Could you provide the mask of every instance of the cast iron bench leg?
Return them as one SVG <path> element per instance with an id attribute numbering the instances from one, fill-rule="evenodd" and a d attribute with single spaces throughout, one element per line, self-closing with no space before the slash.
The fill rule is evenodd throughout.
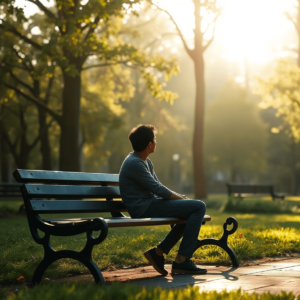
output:
<path id="1" fill-rule="evenodd" d="M 222 238 L 220 240 L 214 239 L 212 239 L 198 240 L 195 248 L 194 252 L 199 248 L 206 245 L 213 245 L 221 247 L 223 250 L 227 252 L 231 259 L 233 264 L 233 267 L 239 267 L 239 262 L 237 257 L 233 250 L 228 246 L 228 236 L 232 234 L 236 231 L 238 227 L 238 223 L 236 219 L 232 217 L 229 217 L 223 225 L 224 231 Z M 233 224 L 233 228 L 230 230 L 227 229 L 227 225 L 230 225 Z"/>
<path id="2" fill-rule="evenodd" d="M 85 248 L 81 251 L 67 250 L 55 251 L 50 243 L 50 236 L 51 235 L 47 234 L 39 240 L 39 244 L 42 244 L 44 248 L 44 258 L 39 265 L 35 271 L 32 281 L 33 285 L 39 284 L 45 271 L 51 264 L 57 260 L 64 258 L 70 258 L 78 261 L 85 265 L 93 275 L 94 279 L 97 284 L 104 284 L 105 281 L 100 270 L 97 265 L 93 262 L 91 257 L 93 246 L 101 243 L 106 237 L 108 232 L 108 228 L 107 223 L 103 221 L 101 225 L 101 232 L 98 238 L 94 238 L 92 234 L 92 229 L 87 232 L 87 242 Z"/>

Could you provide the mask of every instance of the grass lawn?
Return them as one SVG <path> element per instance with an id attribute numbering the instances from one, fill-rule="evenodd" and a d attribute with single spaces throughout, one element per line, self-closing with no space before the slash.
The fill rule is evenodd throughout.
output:
<path id="1" fill-rule="evenodd" d="M 273 295 L 269 293 L 265 293 L 261 295 L 253 294 L 249 294 L 246 292 L 241 292 L 241 290 L 228 292 L 225 291 L 221 292 L 212 291 L 203 293 L 199 287 L 188 287 L 184 289 L 180 288 L 174 289 L 163 289 L 158 287 L 154 288 L 145 288 L 130 284 L 123 285 L 119 283 L 114 283 L 110 286 L 100 286 L 93 284 L 68 284 L 62 285 L 50 283 L 44 284 L 43 283 L 33 289 L 26 289 L 21 291 L 16 295 L 7 295 L 8 293 L 4 292 L 2 297 L 8 300 L 29 300 L 33 299 L 54 300 L 79 300 L 83 299 L 106 300 L 137 300 L 135 299 L 144 300 L 163 300 L 167 299 L 172 300 L 230 300 L 234 299 L 245 300 L 300 300 L 300 296 L 296 296 L 292 293 L 287 293 L 283 291 L 278 295 Z"/>
<path id="2" fill-rule="evenodd" d="M 239 229 L 234 235 L 229 237 L 229 244 L 234 250 L 240 260 L 276 256 L 287 253 L 300 252 L 300 215 L 292 214 L 244 214 L 224 213 L 208 208 L 207 213 L 212 216 L 212 221 L 203 226 L 199 238 L 220 238 L 223 232 L 222 226 L 227 217 L 232 216 L 239 221 Z M 158 244 L 170 230 L 170 226 L 156 226 L 154 227 L 142 227 L 114 228 L 110 229 L 107 239 L 93 250 L 93 259 L 101 269 L 114 268 L 122 268 L 126 266 L 134 266 L 148 264 L 142 252 Z M 15 216 L 6 218 L 0 218 L 0 279 L 15 279 L 22 275 L 27 278 L 31 278 L 35 269 L 43 257 L 43 248 L 33 241 L 29 229 L 26 216 Z M 209 246 L 197 251 L 194 256 L 196 263 L 211 264 L 230 264 L 229 256 L 222 250 L 213 246 Z M 55 263 L 47 270 L 45 276 L 51 277 L 64 276 L 70 273 L 89 272 L 84 266 L 75 261 L 65 259 Z M 80 250 L 85 246 L 86 236 L 82 235 L 70 237 L 52 237 L 51 242 L 55 250 L 68 249 Z M 167 257 L 167 263 L 171 263 L 176 256 L 179 245 L 176 245 Z M 19 206 L 19 202 L 12 202 L 8 205 L 15 206 L 17 212 Z M 52 216 L 50 217 L 61 217 L 61 215 Z M 239 234 L 243 235 L 239 239 Z"/>

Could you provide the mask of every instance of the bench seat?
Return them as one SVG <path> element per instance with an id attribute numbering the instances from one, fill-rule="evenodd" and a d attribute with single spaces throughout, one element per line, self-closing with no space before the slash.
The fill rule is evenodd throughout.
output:
<path id="1" fill-rule="evenodd" d="M 186 220 L 175 218 L 135 218 L 125 217 L 127 218 L 121 217 L 112 217 L 108 218 L 102 218 L 107 223 L 109 228 L 118 227 L 123 227 L 144 226 L 165 225 L 182 224 L 186 223 Z M 97 217 L 93 217 L 89 218 L 82 218 L 60 219 L 44 219 L 45 222 L 55 225 L 58 224 L 70 224 L 81 223 L 88 220 L 93 220 Z M 205 215 L 204 220 L 203 218 L 203 223 L 211 221 L 211 217 L 209 215 Z"/>

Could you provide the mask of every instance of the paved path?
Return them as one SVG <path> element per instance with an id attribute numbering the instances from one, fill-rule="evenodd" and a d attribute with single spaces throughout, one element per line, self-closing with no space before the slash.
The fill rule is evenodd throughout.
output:
<path id="1" fill-rule="evenodd" d="M 243 291 L 259 293 L 269 292 L 274 293 L 280 293 L 281 291 L 292 292 L 296 295 L 300 295 L 300 258 L 294 258 L 281 261 L 270 261 L 257 265 L 247 266 L 236 268 L 227 267 L 203 266 L 209 270 L 206 275 L 170 275 L 171 265 L 167 265 L 166 268 L 169 272 L 169 275 L 165 277 L 161 276 L 150 266 L 112 271 L 102 272 L 107 282 L 117 281 L 134 283 L 138 285 L 147 287 L 154 286 L 159 286 L 163 288 L 183 288 L 188 285 L 193 286 L 198 286 L 203 290 L 209 291 L 213 290 L 220 291 L 226 289 L 227 291 L 236 290 L 241 288 Z M 61 282 L 73 281 L 74 282 L 93 281 L 92 275 L 83 275 L 66 278 L 58 281 Z"/>
<path id="2" fill-rule="evenodd" d="M 259 293 L 269 292 L 274 293 L 280 293 L 281 291 L 292 292 L 296 295 L 300 295 L 300 259 L 296 259 L 285 262 L 272 262 L 255 266 L 242 267 L 238 268 L 214 267 L 216 266 L 207 267 L 208 271 L 206 275 L 179 275 L 163 277 L 150 278 L 136 281 L 135 283 L 142 286 L 159 286 L 163 288 L 176 288 L 180 287 L 184 288 L 188 285 L 195 286 L 199 286 L 201 290 L 211 291 L 212 290 L 221 291 L 225 289 L 228 291 L 240 289 L 240 287 L 243 291 Z"/>
<path id="3" fill-rule="evenodd" d="M 228 291 L 240 289 L 249 292 L 262 293 L 267 292 L 276 293 L 280 293 L 281 291 L 292 292 L 296 295 L 300 295 L 300 258 L 294 258 L 285 260 L 265 262 L 257 265 L 245 266 L 237 268 L 210 266 L 205 266 L 208 270 L 207 274 L 203 275 L 178 275 L 162 277 L 150 266 L 136 268 L 102 272 L 107 283 L 114 281 L 129 282 L 146 287 L 155 286 L 159 286 L 163 288 L 184 288 L 188 285 L 193 286 L 199 286 L 201 290 L 211 291 L 212 290 L 221 291 L 225 289 Z M 58 283 L 71 282 L 93 282 L 92 275 L 81 275 L 79 276 L 69 276 L 65 278 L 52 280 Z M 22 285 L 13 284 L 5 287 L 9 290 L 15 291 L 23 288 L 27 284 L 25 283 Z M 170 273 L 171 269 L 171 265 L 167 265 L 166 268 Z M 43 278 L 44 282 L 51 280 L 47 278 Z"/>

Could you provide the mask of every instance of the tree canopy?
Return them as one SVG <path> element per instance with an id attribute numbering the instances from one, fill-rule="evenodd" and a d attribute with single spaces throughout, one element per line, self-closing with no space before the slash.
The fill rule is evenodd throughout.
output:
<path id="1" fill-rule="evenodd" d="M 258 84 L 255 92 L 260 95 L 262 99 L 260 106 L 263 110 L 272 107 L 276 109 L 276 116 L 282 118 L 288 126 L 288 128 L 284 128 L 283 126 L 275 127 L 271 129 L 273 133 L 278 133 L 280 130 L 285 129 L 288 135 L 292 136 L 296 142 L 300 142 L 300 68 L 296 65 L 287 60 L 280 60 L 278 63 L 271 76 L 267 79 L 257 78 Z"/>

